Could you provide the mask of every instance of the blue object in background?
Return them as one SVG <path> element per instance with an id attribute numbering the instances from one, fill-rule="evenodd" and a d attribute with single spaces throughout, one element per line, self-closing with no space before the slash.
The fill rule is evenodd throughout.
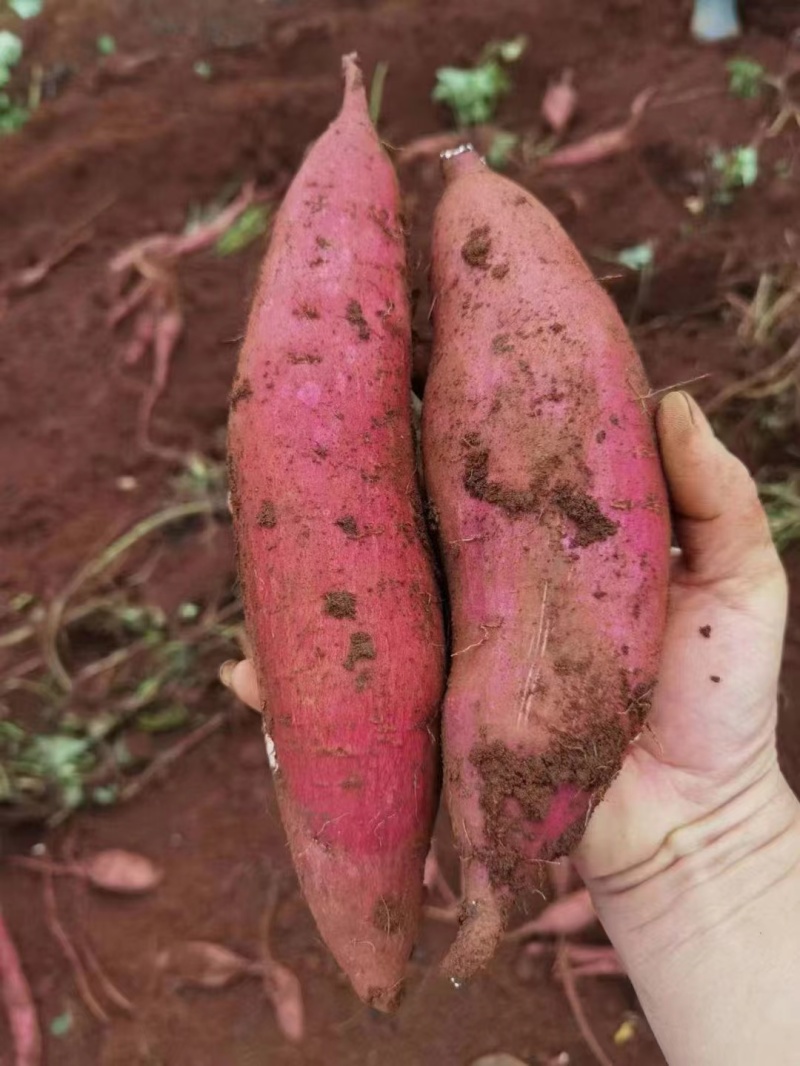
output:
<path id="1" fill-rule="evenodd" d="M 739 35 L 741 31 L 738 15 L 736 0 L 695 0 L 691 28 L 692 35 L 699 41 L 710 42 L 725 40 Z"/>

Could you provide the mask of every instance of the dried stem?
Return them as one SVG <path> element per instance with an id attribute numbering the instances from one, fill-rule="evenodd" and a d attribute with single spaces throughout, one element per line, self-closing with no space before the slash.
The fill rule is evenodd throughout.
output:
<path id="1" fill-rule="evenodd" d="M 39 1024 L 33 997 L 22 967 L 16 947 L 0 910 L 0 988 L 6 1012 L 14 1050 L 14 1066 L 38 1066 L 41 1062 L 41 1038 Z"/>
<path id="2" fill-rule="evenodd" d="M 226 720 L 225 712 L 219 712 L 210 718 L 202 725 L 174 745 L 157 756 L 153 761 L 139 776 L 123 789 L 120 795 L 121 801 L 126 802 L 136 797 L 157 777 L 177 762 L 181 758 L 219 730 Z"/>
<path id="3" fill-rule="evenodd" d="M 613 1062 L 605 1053 L 592 1029 L 584 1010 L 577 988 L 576 981 L 569 962 L 569 950 L 566 938 L 560 936 L 558 943 L 556 961 L 556 972 L 562 981 L 570 1008 L 579 1030 L 584 1041 L 600 1066 L 614 1066 Z"/>
<path id="4" fill-rule="evenodd" d="M 109 1024 L 110 1018 L 93 993 L 79 955 L 68 935 L 59 917 L 52 871 L 47 871 L 43 879 L 43 893 L 45 912 L 45 918 L 48 928 L 60 947 L 72 970 L 79 993 L 85 1005 L 95 1019 L 102 1024 Z"/>

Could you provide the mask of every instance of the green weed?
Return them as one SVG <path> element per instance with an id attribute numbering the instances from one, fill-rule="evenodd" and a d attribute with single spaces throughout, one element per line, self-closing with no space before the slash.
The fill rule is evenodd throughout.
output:
<path id="1" fill-rule="evenodd" d="M 526 47 L 526 37 L 519 36 L 510 40 L 489 43 L 484 49 L 476 65 L 471 68 L 441 67 L 436 71 L 437 82 L 432 94 L 432 100 L 446 104 L 451 110 L 460 128 L 489 122 L 493 117 L 501 98 L 510 92 L 511 81 L 506 69 L 507 65 L 517 61 Z"/>

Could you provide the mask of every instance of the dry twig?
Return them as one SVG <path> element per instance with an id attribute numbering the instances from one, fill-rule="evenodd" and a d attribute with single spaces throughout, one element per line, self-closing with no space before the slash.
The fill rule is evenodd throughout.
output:
<path id="1" fill-rule="evenodd" d="M 14 1050 L 14 1066 L 39 1066 L 41 1059 L 41 1038 L 39 1024 L 33 997 L 22 967 L 16 947 L 0 909 L 0 988 L 6 1012 Z"/>

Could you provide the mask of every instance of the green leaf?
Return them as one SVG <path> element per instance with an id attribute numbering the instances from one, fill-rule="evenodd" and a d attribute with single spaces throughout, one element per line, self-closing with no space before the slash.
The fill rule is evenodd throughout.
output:
<path id="1" fill-rule="evenodd" d="M 479 63 L 483 63 L 498 58 L 507 63 L 517 62 L 527 47 L 527 38 L 524 34 L 504 41 L 491 41 L 484 48 L 481 54 Z"/>
<path id="2" fill-rule="evenodd" d="M 49 1027 L 51 1035 L 58 1038 L 65 1036 L 72 1028 L 73 1018 L 71 1011 L 67 1009 L 62 1014 L 58 1015 L 51 1020 Z"/>
<path id="3" fill-rule="evenodd" d="M 184 705 L 176 704 L 162 709 L 142 712 L 136 717 L 136 724 L 139 729 L 147 733 L 156 734 L 174 731 L 185 725 L 189 718 L 189 711 Z"/>
<path id="4" fill-rule="evenodd" d="M 203 80 L 209 80 L 213 74 L 213 69 L 211 64 L 205 60 L 199 60 L 194 63 L 193 68 L 194 73 Z"/>
<path id="5" fill-rule="evenodd" d="M 180 604 L 177 610 L 177 616 L 180 621 L 185 622 L 196 620 L 200 613 L 200 608 L 197 604 L 190 602 L 185 602 Z"/>
<path id="6" fill-rule="evenodd" d="M 743 99 L 756 99 L 761 93 L 765 82 L 766 74 L 764 67 L 758 62 L 746 57 L 739 57 L 727 61 L 726 68 L 729 74 L 729 83 L 728 87 L 731 94 Z"/>
<path id="7" fill-rule="evenodd" d="M 115 39 L 112 35 L 106 34 L 98 36 L 96 43 L 97 50 L 101 55 L 108 56 L 112 55 L 117 51 L 117 47 Z"/>
<path id="8" fill-rule="evenodd" d="M 92 799 L 95 804 L 99 806 L 111 806 L 118 800 L 119 790 L 117 785 L 112 784 L 104 786 L 96 786 L 92 791 Z"/>
<path id="9" fill-rule="evenodd" d="M 381 113 L 384 89 L 385 83 L 389 68 L 388 62 L 384 61 L 379 61 L 375 67 L 371 83 L 369 95 L 369 113 L 373 124 L 377 129 Z"/>
<path id="10" fill-rule="evenodd" d="M 0 720 L 0 738 L 4 738 L 8 741 L 15 743 L 24 739 L 27 735 L 25 731 L 18 725 L 9 721 Z"/>
<path id="11" fill-rule="evenodd" d="M 711 166 L 716 176 L 716 189 L 713 197 L 717 203 L 726 204 L 732 202 L 734 191 L 751 186 L 757 181 L 759 170 L 759 161 L 758 150 L 754 145 L 735 147 L 729 150 L 717 150 L 711 153 Z"/>
<path id="12" fill-rule="evenodd" d="M 651 267 L 654 259 L 654 247 L 652 243 L 648 241 L 622 250 L 615 257 L 617 262 L 629 269 L 635 271 L 640 272 Z"/>
<path id="13" fill-rule="evenodd" d="M 43 7 L 43 0 L 8 0 L 8 6 L 13 11 L 21 18 L 25 20 L 38 16 L 41 12 Z"/>
<path id="14" fill-rule="evenodd" d="M 155 676 L 144 678 L 137 686 L 134 693 L 134 697 L 138 703 L 145 704 L 150 702 L 156 697 L 160 690 L 162 683 L 162 678 Z"/>
<path id="15" fill-rule="evenodd" d="M 227 256 L 237 253 L 262 236 L 268 229 L 270 210 L 266 205 L 253 204 L 244 211 L 216 242 L 215 249 L 218 255 Z"/>
<path id="16" fill-rule="evenodd" d="M 497 43 L 497 51 L 500 57 L 504 62 L 508 63 L 517 61 L 523 53 L 527 45 L 527 39 L 525 35 L 519 35 L 512 39 Z"/>
<path id="17" fill-rule="evenodd" d="M 5 110 L 0 102 L 0 135 L 4 135 L 13 134 L 23 127 L 30 117 L 30 112 L 25 107 L 14 105 L 8 107 Z"/>
<path id="18" fill-rule="evenodd" d="M 42 768 L 57 778 L 71 775 L 78 764 L 83 762 L 90 749 L 90 741 L 83 737 L 74 737 L 57 734 L 34 737 L 31 746 L 33 759 L 39 762 Z"/>
<path id="19" fill-rule="evenodd" d="M 10 606 L 13 611 L 18 613 L 23 611 L 35 602 L 35 597 L 32 593 L 21 592 L 13 597 L 10 602 Z"/>
<path id="20" fill-rule="evenodd" d="M 503 170 L 507 165 L 511 154 L 519 142 L 519 136 L 515 133 L 500 131 L 495 136 L 490 146 L 486 156 L 489 166 L 496 170 Z"/>
<path id="21" fill-rule="evenodd" d="M 433 101 L 445 103 L 452 111 L 459 126 L 467 126 L 487 123 L 493 116 L 501 97 L 509 92 L 511 83 L 503 68 L 494 60 L 471 70 L 449 67 L 440 68 L 437 72 L 437 82 L 432 95 Z"/>
<path id="22" fill-rule="evenodd" d="M 22 57 L 23 51 L 23 42 L 18 36 L 7 30 L 0 30 L 0 68 L 4 68 L 8 70 L 16 65 Z"/>

